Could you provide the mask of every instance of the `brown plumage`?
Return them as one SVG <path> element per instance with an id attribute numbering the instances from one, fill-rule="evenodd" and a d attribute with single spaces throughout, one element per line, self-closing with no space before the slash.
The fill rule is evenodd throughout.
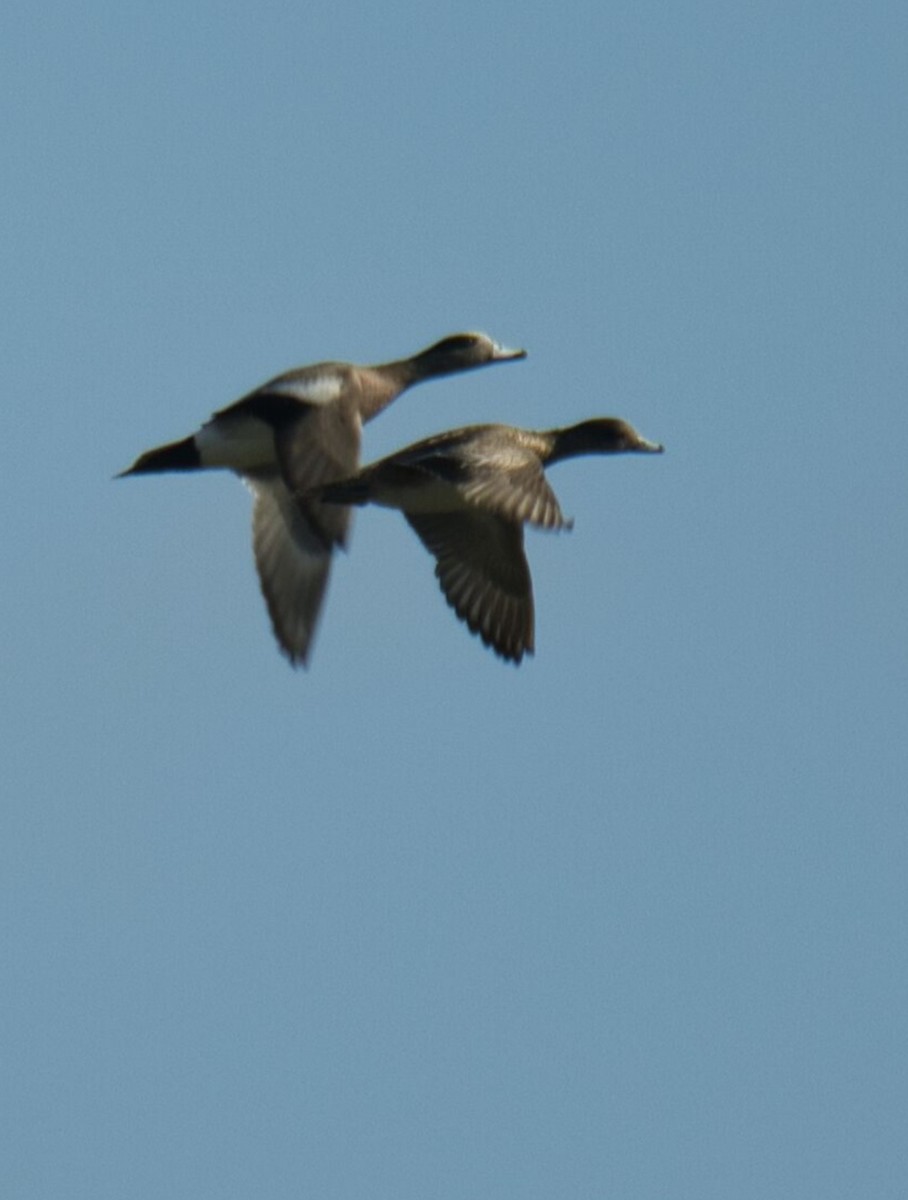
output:
<path id="1" fill-rule="evenodd" d="M 526 356 L 524 351 L 504 348 L 481 333 L 451 335 L 412 357 L 374 366 L 329 361 L 297 368 L 276 377 L 230 406 L 219 411 L 194 435 L 144 453 L 123 475 L 227 467 L 241 476 L 253 492 L 253 547 L 260 584 L 279 646 L 295 666 L 307 662 L 328 579 L 334 547 L 346 544 L 351 517 L 347 507 L 322 504 L 310 490 L 349 475 L 358 468 L 362 425 L 377 415 L 405 390 L 422 381 Z"/>
<path id="2" fill-rule="evenodd" d="M 444 595 L 462 621 L 502 658 L 518 663 L 534 650 L 534 616 L 531 578 L 523 547 L 523 524 L 549 529 L 570 528 L 543 471 L 550 464 L 578 455 L 629 452 L 662 452 L 662 446 L 642 438 L 626 421 L 604 417 L 562 429 L 535 432 L 502 425 L 478 425 L 446 432 L 417 443 L 364 468 L 351 478 L 320 488 L 318 498 L 343 505 L 371 503 L 400 510 L 436 561 L 436 574 Z"/>

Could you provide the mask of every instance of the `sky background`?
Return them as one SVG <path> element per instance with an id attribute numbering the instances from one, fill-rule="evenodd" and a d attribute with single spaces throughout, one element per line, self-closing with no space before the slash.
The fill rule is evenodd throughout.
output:
<path id="1" fill-rule="evenodd" d="M 902 1198 L 908 1193 L 908 566 L 905 381 L 908 374 L 908 10 L 903 3 L 784 2 L 348 3 L 13 3 L 0 14 L 3 585 L 0 594 L 3 795 L 0 824 L 0 1193 L 11 1198 L 419 1200 Z M 493 658 L 444 605 L 428 556 L 397 513 L 359 512 L 350 554 L 337 562 L 310 671 L 294 672 L 276 650 L 253 570 L 248 493 L 228 473 L 110 481 L 145 448 L 191 433 L 209 414 L 289 366 L 333 357 L 368 363 L 405 355 L 462 328 L 528 348 L 528 360 L 419 387 L 366 430 L 366 459 L 456 424 L 490 419 L 543 428 L 613 413 L 667 446 L 662 458 L 579 459 L 550 472 L 573 532 L 527 535 L 537 601 L 537 655 L 516 669 Z"/>

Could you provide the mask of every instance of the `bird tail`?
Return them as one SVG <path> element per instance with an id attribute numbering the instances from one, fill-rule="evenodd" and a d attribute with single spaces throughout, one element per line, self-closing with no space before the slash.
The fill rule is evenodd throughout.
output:
<path id="1" fill-rule="evenodd" d="M 119 473 L 116 478 L 135 474 L 190 470 L 199 469 L 202 465 L 200 455 L 193 436 L 165 445 L 142 454 L 131 467 Z"/>

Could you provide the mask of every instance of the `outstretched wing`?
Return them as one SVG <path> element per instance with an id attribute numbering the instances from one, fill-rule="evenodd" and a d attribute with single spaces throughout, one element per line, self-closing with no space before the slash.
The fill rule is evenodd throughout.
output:
<path id="1" fill-rule="evenodd" d="M 277 468 L 243 473 L 255 496 L 253 516 L 253 546 L 260 583 L 277 640 L 293 664 L 306 664 L 323 601 L 334 548 L 347 542 L 351 519 L 349 507 L 322 503 L 313 496 L 312 489 L 341 478 L 357 470 L 361 429 L 358 415 L 344 406 L 303 406 L 298 403 L 284 417 L 273 422 Z"/>
<path id="2" fill-rule="evenodd" d="M 405 513 L 407 520 L 436 561 L 436 574 L 445 597 L 460 619 L 502 658 L 519 663 L 525 653 L 532 654 L 534 647 L 534 614 L 531 577 L 524 553 L 522 526 L 477 508 L 449 513 Z"/>
<path id="3" fill-rule="evenodd" d="M 307 517 L 277 471 L 251 473 L 244 476 L 254 495 L 253 522 L 253 549 L 261 589 L 266 602 L 275 635 L 281 648 L 294 665 L 306 665 L 330 573 L 332 545 L 325 537 L 323 531 Z M 339 508 L 344 520 L 344 531 L 349 518 L 349 509 Z"/>

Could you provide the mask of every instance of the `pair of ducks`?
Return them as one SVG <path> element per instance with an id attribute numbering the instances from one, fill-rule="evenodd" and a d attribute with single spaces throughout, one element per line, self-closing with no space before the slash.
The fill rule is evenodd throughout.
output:
<path id="1" fill-rule="evenodd" d="M 504 348 L 482 333 L 450 335 L 412 357 L 374 366 L 326 362 L 287 371 L 216 414 L 194 435 L 143 453 L 122 475 L 227 467 L 240 475 L 254 493 L 253 544 L 258 575 L 277 641 L 293 665 L 307 664 L 335 547 L 347 545 L 351 505 L 376 504 L 400 510 L 436 561 L 436 573 L 444 595 L 461 620 L 502 658 L 517 663 L 534 649 L 534 622 L 531 578 L 523 547 L 523 524 L 550 529 L 570 528 L 544 475 L 544 467 L 566 458 L 589 453 L 662 452 L 662 446 L 642 438 L 627 422 L 609 417 L 539 433 L 498 424 L 477 425 L 437 434 L 358 471 L 362 427 L 407 389 L 422 381 L 526 357 L 526 351 Z"/>

